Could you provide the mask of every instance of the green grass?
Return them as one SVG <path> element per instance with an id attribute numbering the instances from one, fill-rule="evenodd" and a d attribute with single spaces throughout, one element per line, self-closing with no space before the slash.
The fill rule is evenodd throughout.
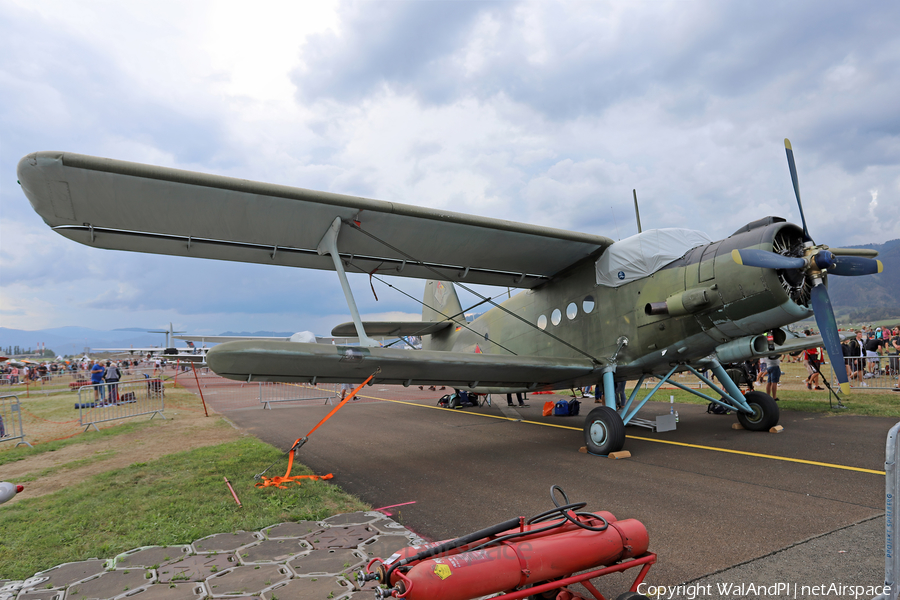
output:
<path id="1" fill-rule="evenodd" d="M 41 477 L 45 477 L 61 471 L 73 470 L 111 458 L 118 453 L 113 450 L 109 449 L 102 451 L 98 451 L 92 456 L 63 463 L 52 468 L 47 468 L 35 473 L 30 473 L 16 478 L 16 483 L 24 483 L 34 481 Z"/>
<path id="2" fill-rule="evenodd" d="M 23 428 L 26 434 L 26 440 L 35 445 L 33 450 L 25 446 L 16 447 L 10 443 L 0 444 L 0 465 L 19 460 L 37 453 L 57 451 L 72 444 L 91 442 L 111 435 L 134 434 L 147 427 L 151 427 L 158 417 L 151 420 L 149 414 L 97 424 L 100 431 L 91 430 L 86 432 L 77 424 L 78 410 L 73 407 L 78 398 L 77 394 L 67 392 L 48 396 L 19 397 L 23 415 Z M 165 409 L 163 414 L 177 415 L 179 411 L 201 412 L 202 408 L 199 398 L 188 390 L 181 388 L 165 388 Z M 56 436 L 68 439 L 53 439 Z"/>
<path id="3" fill-rule="evenodd" d="M 5 506 L 0 511 L 0 578 L 22 579 L 59 564 L 95 557 L 108 558 L 139 546 L 186 544 L 211 534 L 239 530 L 257 530 L 276 523 L 295 520 L 320 520 L 333 514 L 367 509 L 362 502 L 329 483 L 307 481 L 290 489 L 254 488 L 253 475 L 283 456 L 282 452 L 253 438 L 245 438 L 237 441 L 166 456 L 154 461 L 100 474 L 83 481 L 75 482 L 59 492 Z M 229 478 L 244 507 L 237 507 L 223 479 L 224 475 Z M 310 474 L 309 469 L 295 463 L 293 474 Z"/>
<path id="4" fill-rule="evenodd" d="M 114 427 L 103 428 L 98 431 L 91 430 L 67 439 L 57 440 L 40 443 L 31 448 L 24 446 L 14 447 L 10 444 L 0 452 L 0 466 L 27 458 L 36 455 L 48 452 L 54 452 L 76 444 L 87 444 L 118 435 L 133 435 L 155 424 L 151 421 L 145 420 L 121 422 Z M 137 417 L 137 419 L 147 419 L 147 417 Z M 30 441 L 31 437 L 25 437 Z"/>

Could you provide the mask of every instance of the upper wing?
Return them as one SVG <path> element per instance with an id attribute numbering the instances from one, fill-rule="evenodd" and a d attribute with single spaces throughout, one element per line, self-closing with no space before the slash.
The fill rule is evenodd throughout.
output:
<path id="1" fill-rule="evenodd" d="M 332 270 L 332 258 L 318 255 L 316 248 L 336 217 L 343 220 L 337 247 L 349 269 L 412 277 L 529 288 L 537 286 L 565 268 L 608 247 L 613 241 L 606 237 L 420 207 L 62 152 L 40 152 L 27 155 L 19 162 L 17 173 L 22 188 L 35 210 L 57 233 L 84 244 L 102 248 Z"/>

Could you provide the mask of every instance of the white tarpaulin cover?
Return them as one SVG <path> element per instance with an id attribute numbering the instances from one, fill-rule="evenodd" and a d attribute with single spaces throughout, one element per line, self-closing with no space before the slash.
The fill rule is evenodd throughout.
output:
<path id="1" fill-rule="evenodd" d="M 597 284 L 612 287 L 617 287 L 649 275 L 675 260 L 682 257 L 692 248 L 711 243 L 712 239 L 704 233 L 687 229 L 673 228 L 646 231 L 615 243 L 608 247 L 595 264 Z"/>

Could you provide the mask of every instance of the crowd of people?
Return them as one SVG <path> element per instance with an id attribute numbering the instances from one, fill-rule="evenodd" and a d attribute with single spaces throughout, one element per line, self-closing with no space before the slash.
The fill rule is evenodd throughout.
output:
<path id="1" fill-rule="evenodd" d="M 841 349 L 848 378 L 857 387 L 868 387 L 867 379 L 883 377 L 897 378 L 892 391 L 900 391 L 900 325 L 892 327 L 877 327 L 867 326 L 851 331 L 854 335 L 841 343 Z M 820 366 L 826 362 L 826 356 L 822 347 L 805 350 L 796 356 L 784 357 L 786 361 L 803 362 L 807 368 L 806 389 L 817 391 L 822 390 L 820 378 Z M 776 393 L 780 375 L 780 361 L 784 358 L 779 355 L 759 359 L 757 367 L 751 360 L 747 365 L 755 371 L 757 383 L 767 382 L 767 394 L 777 399 Z M 812 333 L 807 329 L 804 334 L 808 336 Z"/>
<path id="2" fill-rule="evenodd" d="M 11 385 L 22 384 L 36 384 L 49 381 L 58 376 L 66 374 L 74 375 L 77 380 L 87 380 L 89 377 L 92 384 L 101 383 L 116 383 L 123 374 L 128 374 L 130 369 L 142 366 L 148 368 L 152 367 L 155 374 L 161 371 L 166 365 L 166 361 L 157 357 L 144 359 L 104 360 L 84 358 L 80 360 L 71 360 L 64 362 L 36 363 L 24 363 L 9 361 L 4 364 L 0 365 L 0 377 L 6 383 Z M 101 373 L 98 380 L 97 372 Z"/>
<path id="3" fill-rule="evenodd" d="M 858 387 L 868 387 L 865 379 L 876 377 L 898 377 L 893 389 L 900 392 L 900 325 L 892 327 L 864 327 L 855 331 L 855 337 L 842 343 L 842 349 L 845 359 L 847 375 L 851 380 L 857 382 Z"/>

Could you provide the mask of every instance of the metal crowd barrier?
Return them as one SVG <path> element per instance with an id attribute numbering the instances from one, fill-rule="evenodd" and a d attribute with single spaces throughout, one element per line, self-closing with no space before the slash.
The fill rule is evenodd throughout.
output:
<path id="1" fill-rule="evenodd" d="M 259 390 L 259 402 L 264 404 L 263 409 L 271 409 L 270 404 L 274 402 L 286 402 L 308 400 L 324 400 L 323 404 L 328 403 L 333 403 L 333 399 L 340 395 L 340 384 L 293 384 L 258 382 Z"/>
<path id="2" fill-rule="evenodd" d="M 85 427 L 85 431 L 91 427 L 98 431 L 96 424 L 109 421 L 150 414 L 152 419 L 157 414 L 164 419 L 164 390 L 162 378 L 147 378 L 115 383 L 106 383 L 84 386 L 78 389 L 78 401 L 75 406 L 79 411 L 79 424 Z"/>
<path id="3" fill-rule="evenodd" d="M 885 573 L 884 585 L 890 592 L 877 596 L 875 600 L 896 600 L 900 591 L 897 578 L 900 573 L 900 555 L 897 551 L 897 541 L 900 534 L 900 524 L 897 520 L 897 499 L 900 494 L 900 479 L 897 472 L 896 463 L 900 450 L 900 423 L 896 423 L 890 430 L 887 436 L 885 458 Z"/>
<path id="4" fill-rule="evenodd" d="M 884 356 L 872 357 L 861 356 L 857 357 L 844 357 L 845 365 L 850 368 L 850 383 L 854 388 L 859 386 L 877 389 L 890 389 L 896 386 L 900 372 L 900 355 L 885 355 Z M 838 386 L 836 378 L 832 373 L 832 387 Z M 852 376 L 855 372 L 858 375 Z"/>
<path id="5" fill-rule="evenodd" d="M 4 396 L 0 396 L 0 443 L 17 440 L 16 446 L 23 444 L 32 447 L 30 443 L 26 441 L 22 421 L 20 402 L 17 395 L 8 395 Z"/>

